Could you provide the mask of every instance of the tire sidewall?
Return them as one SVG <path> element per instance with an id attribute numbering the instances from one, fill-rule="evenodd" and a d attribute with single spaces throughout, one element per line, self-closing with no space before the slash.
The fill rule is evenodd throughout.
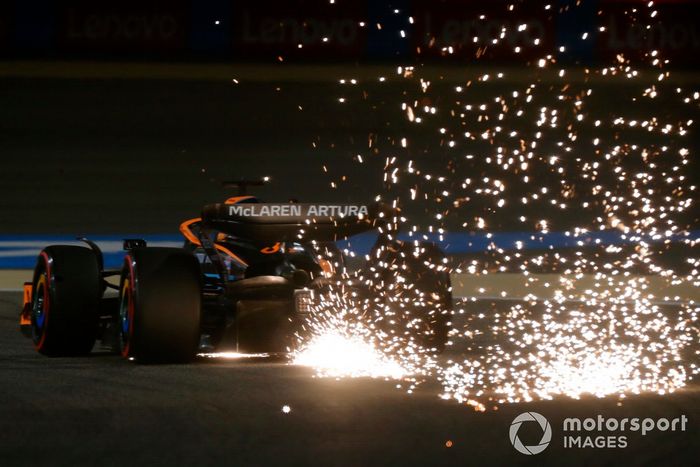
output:
<path id="1" fill-rule="evenodd" d="M 32 313 L 32 336 L 36 351 L 49 356 L 67 356 L 88 354 L 93 346 L 97 336 L 99 313 L 99 302 L 102 296 L 102 281 L 97 257 L 93 251 L 84 247 L 65 245 L 55 245 L 44 248 L 38 256 L 33 278 Z M 41 332 L 37 333 L 35 309 L 42 276 L 46 278 L 44 284 L 44 320 Z"/>
<path id="2" fill-rule="evenodd" d="M 199 263 L 192 253 L 183 249 L 150 247 L 133 249 L 125 258 L 120 285 L 119 327 L 121 352 L 122 356 L 141 363 L 183 363 L 194 359 L 199 341 L 202 305 L 201 301 L 202 277 Z M 124 307 L 125 291 L 130 294 L 131 303 L 128 332 L 124 332 L 122 313 Z M 125 279 L 128 279 L 128 288 L 125 289 Z"/>
<path id="3" fill-rule="evenodd" d="M 53 293 L 51 267 L 51 262 L 47 253 L 43 250 L 38 258 L 34 273 L 33 282 L 33 289 L 31 319 L 32 338 L 35 348 L 38 352 L 43 353 L 48 349 L 50 341 L 47 344 L 47 339 L 50 334 L 48 329 L 51 322 L 49 318 L 51 306 L 55 298 Z M 39 283 L 42 277 L 46 277 L 43 286 L 43 312 L 44 314 L 42 326 L 38 334 L 35 312 L 37 306 L 36 302 L 39 294 Z"/>
<path id="4" fill-rule="evenodd" d="M 133 358 L 137 353 L 137 341 L 135 337 L 135 332 L 138 328 L 136 321 L 138 315 L 137 308 L 138 304 L 137 291 L 138 291 L 136 269 L 136 264 L 131 255 L 126 255 L 124 261 L 120 283 L 119 317 L 118 315 L 120 354 L 125 358 Z M 128 327 L 125 331 L 122 314 L 123 310 L 125 296 L 125 292 L 129 294 L 128 298 L 129 302 L 127 311 L 125 310 L 128 315 Z"/>

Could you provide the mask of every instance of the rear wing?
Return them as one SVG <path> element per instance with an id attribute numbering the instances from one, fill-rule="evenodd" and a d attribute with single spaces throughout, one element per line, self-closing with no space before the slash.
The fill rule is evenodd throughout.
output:
<path id="1" fill-rule="evenodd" d="M 382 203 L 362 204 L 333 204 L 271 203 L 241 202 L 234 204 L 221 203 L 204 206 L 202 213 L 202 222 L 207 227 L 239 237 L 262 242 L 293 241 L 333 241 L 346 238 L 381 226 L 391 222 L 395 223 L 396 210 Z"/>

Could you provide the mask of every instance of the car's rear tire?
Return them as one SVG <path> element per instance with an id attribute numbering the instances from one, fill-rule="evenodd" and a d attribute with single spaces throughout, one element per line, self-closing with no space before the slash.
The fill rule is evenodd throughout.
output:
<path id="1" fill-rule="evenodd" d="M 412 326 L 414 337 L 417 343 L 426 348 L 439 352 L 443 351 L 448 341 L 452 311 L 452 298 L 450 276 L 444 262 L 445 255 L 437 246 L 428 242 L 421 243 L 417 246 L 407 242 L 395 241 L 377 247 L 371 254 L 370 268 L 377 275 L 372 280 L 375 292 L 384 304 L 392 309 L 398 323 L 404 324 L 408 321 L 417 320 Z"/>
<path id="2" fill-rule="evenodd" d="M 200 335 L 201 301 L 201 278 L 200 265 L 193 254 L 183 249 L 171 248 L 139 248 L 130 251 L 125 258 L 120 287 L 119 329 L 122 356 L 144 363 L 182 363 L 190 361 L 196 356 Z"/>
<path id="3" fill-rule="evenodd" d="M 31 332 L 36 351 L 48 356 L 70 356 L 90 354 L 96 338 L 99 315 L 99 302 L 102 295 L 102 286 L 99 265 L 96 254 L 90 249 L 77 246 L 57 245 L 45 248 L 39 255 L 33 278 L 31 313 Z"/>

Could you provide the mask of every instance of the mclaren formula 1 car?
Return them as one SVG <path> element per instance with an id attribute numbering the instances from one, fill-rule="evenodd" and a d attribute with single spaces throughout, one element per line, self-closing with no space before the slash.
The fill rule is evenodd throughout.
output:
<path id="1" fill-rule="evenodd" d="M 340 283 L 352 285 L 353 295 L 393 316 L 400 333 L 414 332 L 416 341 L 438 352 L 447 340 L 451 291 L 443 253 L 432 243 L 402 242 L 394 239 L 397 211 L 381 204 L 364 205 L 334 204 L 262 203 L 252 196 L 242 195 L 203 208 L 201 217 L 185 221 L 180 227 L 185 240 L 182 248 L 149 247 L 142 239 L 125 240 L 123 268 L 105 270 L 102 253 L 96 244 L 84 238 L 85 246 L 55 245 L 44 248 L 39 255 L 32 282 L 24 285 L 24 304 L 20 318 L 20 329 L 31 338 L 37 351 L 48 356 L 82 355 L 91 352 L 97 340 L 104 347 L 139 362 L 186 362 L 205 351 L 282 352 L 288 349 L 320 296 Z M 355 272 L 347 270 L 345 256 L 334 242 L 374 229 L 380 232 L 374 248 Z M 402 325 L 399 316 L 411 316 Z"/>

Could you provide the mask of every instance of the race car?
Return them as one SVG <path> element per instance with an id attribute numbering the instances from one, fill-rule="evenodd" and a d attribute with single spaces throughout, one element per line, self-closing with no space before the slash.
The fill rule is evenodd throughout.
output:
<path id="1" fill-rule="evenodd" d="M 80 239 L 87 245 L 51 245 L 40 252 L 32 281 L 24 284 L 24 303 L 20 317 L 21 331 L 32 339 L 37 352 L 49 356 L 72 356 L 89 354 L 99 339 L 102 346 L 138 362 L 190 362 L 198 353 L 216 351 L 261 352 L 288 352 L 315 303 L 326 291 L 339 285 L 353 287 L 352 296 L 381 307 L 395 325 L 401 316 L 410 316 L 404 327 L 416 335 L 410 338 L 439 353 L 447 341 L 452 296 L 445 256 L 434 244 L 427 242 L 405 242 L 396 240 L 397 210 L 383 204 L 338 204 L 262 203 L 252 195 L 240 194 L 221 203 L 204 206 L 200 217 L 184 221 L 179 228 L 186 240 L 182 248 L 149 247 L 143 239 L 124 239 L 124 263 L 120 269 L 105 269 L 101 250 L 90 239 Z M 346 258 L 335 242 L 372 230 L 379 232 L 375 245 L 363 264 L 353 272 L 346 267 Z"/>

